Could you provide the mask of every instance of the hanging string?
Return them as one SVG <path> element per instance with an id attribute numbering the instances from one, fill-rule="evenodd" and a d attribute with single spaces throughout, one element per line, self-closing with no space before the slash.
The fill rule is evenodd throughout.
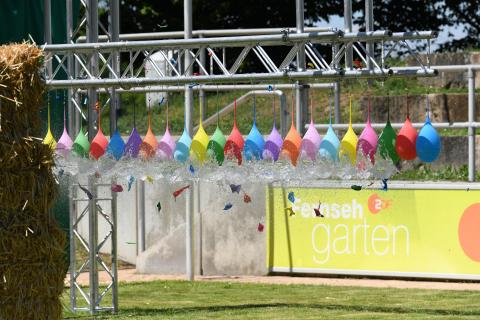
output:
<path id="1" fill-rule="evenodd" d="M 329 97 L 329 124 L 331 127 L 332 123 L 332 112 L 333 98 L 332 98 L 334 94 L 333 90 L 332 88 L 331 93 Z"/>
<path id="2" fill-rule="evenodd" d="M 273 122 L 274 120 L 273 125 L 275 129 L 276 127 L 276 115 L 275 100 L 275 93 L 273 96 L 273 107 L 272 105 L 273 111 Z"/>
<path id="3" fill-rule="evenodd" d="M 294 124 L 294 112 L 295 102 L 295 98 L 292 90 L 292 100 L 291 115 L 291 125 L 293 128 Z"/>
<path id="4" fill-rule="evenodd" d="M 216 98 L 216 105 L 217 121 L 217 129 L 219 126 L 219 94 L 218 85 L 217 83 Z"/>
<path id="5" fill-rule="evenodd" d="M 136 128 L 136 102 L 134 96 L 132 100 L 133 102 L 133 108 L 134 118 L 133 116 L 134 120 L 134 128 Z"/>
<path id="6" fill-rule="evenodd" d="M 389 109 L 390 104 L 389 91 L 387 94 L 387 122 L 390 122 Z"/>
<path id="7" fill-rule="evenodd" d="M 349 95 L 349 113 L 350 111 L 349 118 L 349 123 L 351 127 L 352 121 L 352 97 L 350 93 Z"/>
<path id="8" fill-rule="evenodd" d="M 48 120 L 47 118 L 48 126 L 48 131 L 50 131 L 50 94 L 48 94 L 47 97 L 48 97 L 47 100 L 47 112 Z"/>
<path id="9" fill-rule="evenodd" d="M 237 109 L 236 96 L 234 99 L 234 128 L 238 127 L 237 126 L 236 115 Z"/>
<path id="10" fill-rule="evenodd" d="M 95 104 L 95 108 L 97 112 L 98 118 L 98 129 L 101 133 L 102 132 L 101 125 L 101 115 L 100 108 L 98 100 Z"/>
<path id="11" fill-rule="evenodd" d="M 66 112 L 67 98 L 66 91 L 65 89 L 64 96 L 64 130 L 66 130 Z"/>
<path id="12" fill-rule="evenodd" d="M 253 122 L 255 126 L 256 124 L 256 96 L 254 91 L 253 98 Z"/>
<path id="13" fill-rule="evenodd" d="M 368 105 L 367 118 L 367 122 L 369 125 L 371 121 L 370 117 L 371 105 L 371 97 L 372 96 L 368 95 Z"/>
<path id="14" fill-rule="evenodd" d="M 150 106 L 151 100 L 149 97 L 148 102 L 148 126 L 150 130 L 151 128 L 151 111 Z"/>
<path id="15" fill-rule="evenodd" d="M 169 97 L 167 93 L 166 109 L 166 129 L 169 130 Z"/>
<path id="16" fill-rule="evenodd" d="M 313 123 L 313 95 L 311 91 L 310 93 L 310 118 L 312 125 Z"/>

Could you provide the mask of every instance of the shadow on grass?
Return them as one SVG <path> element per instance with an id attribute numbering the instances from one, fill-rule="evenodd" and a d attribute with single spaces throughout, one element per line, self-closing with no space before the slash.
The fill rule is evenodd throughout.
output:
<path id="1" fill-rule="evenodd" d="M 298 308 L 315 309 L 327 311 L 363 312 L 372 313 L 389 313 L 401 315 L 414 314 L 421 314 L 437 316 L 480 316 L 480 310 L 474 310 L 470 311 L 466 310 L 432 309 L 420 308 L 395 307 L 368 305 L 363 306 L 351 305 L 327 304 L 306 304 L 284 303 L 268 303 L 266 304 L 221 305 L 215 306 L 183 307 L 185 308 L 121 308 L 121 312 L 118 316 L 167 316 L 187 314 L 201 312 L 203 313 L 229 311 L 243 311 L 266 308 Z M 102 319 L 114 318 L 115 316 L 104 314 L 99 314 L 94 319 Z M 93 319 L 91 316 L 75 316 L 73 317 L 65 317 L 65 319 Z"/>

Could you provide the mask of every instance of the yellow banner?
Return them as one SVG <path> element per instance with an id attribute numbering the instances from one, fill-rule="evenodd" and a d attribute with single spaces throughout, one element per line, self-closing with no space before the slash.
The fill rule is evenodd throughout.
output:
<path id="1" fill-rule="evenodd" d="M 307 188 L 272 188 L 267 191 L 267 228 L 268 236 L 267 263 L 270 270 L 280 272 L 294 272 L 425 277 L 461 279 L 480 279 L 480 192 L 463 190 L 367 190 Z M 293 191 L 294 203 L 290 202 L 288 195 Z"/>

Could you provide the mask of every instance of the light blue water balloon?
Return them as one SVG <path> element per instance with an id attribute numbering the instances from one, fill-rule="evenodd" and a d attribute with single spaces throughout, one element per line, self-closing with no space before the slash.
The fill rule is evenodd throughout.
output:
<path id="1" fill-rule="evenodd" d="M 190 147 L 192 140 L 185 127 L 182 135 L 178 141 L 176 145 L 176 148 L 174 154 L 174 159 L 178 161 L 183 162 L 187 161 L 189 159 Z"/>
<path id="2" fill-rule="evenodd" d="M 338 161 L 338 150 L 340 145 L 340 141 L 334 131 L 331 125 L 331 123 L 326 134 L 323 138 L 321 143 L 319 151 L 320 157 L 328 159 L 334 161 Z"/>

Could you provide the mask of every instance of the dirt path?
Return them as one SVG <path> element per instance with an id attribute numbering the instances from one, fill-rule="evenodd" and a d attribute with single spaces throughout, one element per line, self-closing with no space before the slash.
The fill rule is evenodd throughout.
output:
<path id="1" fill-rule="evenodd" d="M 448 290 L 469 290 L 480 291 L 480 283 L 443 282 L 425 281 L 392 280 L 376 279 L 350 279 L 306 277 L 268 276 L 196 276 L 194 280 L 201 281 L 212 281 L 227 282 L 250 283 L 279 284 L 297 284 L 320 285 L 345 286 L 375 287 L 380 288 L 406 288 L 425 289 Z M 179 275 L 138 274 L 135 269 L 126 269 L 118 271 L 119 282 L 145 282 L 157 280 L 184 280 L 185 276 Z M 88 273 L 83 273 L 77 278 L 80 284 L 88 284 Z M 106 272 L 99 272 L 99 278 L 101 283 L 106 283 L 108 279 Z M 69 275 L 64 282 L 68 286 L 69 284 Z"/>

